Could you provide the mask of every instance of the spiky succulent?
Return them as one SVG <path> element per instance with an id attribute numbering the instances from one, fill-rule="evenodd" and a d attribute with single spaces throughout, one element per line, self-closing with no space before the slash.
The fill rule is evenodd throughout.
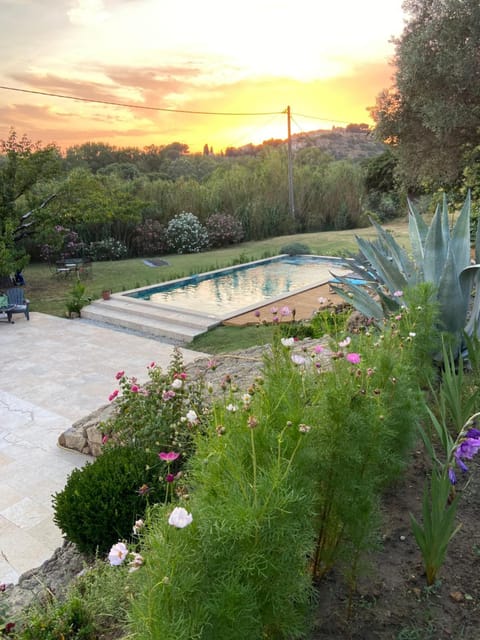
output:
<path id="1" fill-rule="evenodd" d="M 372 242 L 356 237 L 360 255 L 349 262 L 349 266 L 363 282 L 358 284 L 345 277 L 336 277 L 337 285 L 332 284 L 333 289 L 362 313 L 381 324 L 388 313 L 395 312 L 405 302 L 400 294 L 409 287 L 424 282 L 432 283 L 435 288 L 440 314 L 440 330 L 450 333 L 455 339 L 457 348 L 460 348 L 464 332 L 470 336 L 475 332 L 480 335 L 479 319 L 480 310 L 480 232 L 477 228 L 475 244 L 475 259 L 472 265 L 470 239 L 470 216 L 471 200 L 469 192 L 454 226 L 450 229 L 447 200 L 444 194 L 442 205 L 438 205 L 429 227 L 409 200 L 409 227 L 410 253 L 401 247 L 390 234 L 377 223 L 373 222 L 379 237 Z"/>

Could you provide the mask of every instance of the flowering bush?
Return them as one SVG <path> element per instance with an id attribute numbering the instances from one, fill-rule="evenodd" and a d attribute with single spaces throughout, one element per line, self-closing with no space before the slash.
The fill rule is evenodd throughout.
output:
<path id="1" fill-rule="evenodd" d="M 214 213 L 206 220 L 206 226 L 211 247 L 220 247 L 241 242 L 244 237 L 244 231 L 241 222 L 230 214 Z"/>
<path id="2" fill-rule="evenodd" d="M 136 227 L 133 242 L 134 248 L 138 255 L 145 256 L 152 256 L 164 254 L 168 251 L 168 244 L 166 240 L 166 228 L 157 220 L 147 218 L 144 222 Z"/>
<path id="3" fill-rule="evenodd" d="M 181 254 L 190 253 L 198 253 L 208 248 L 209 244 L 209 238 L 207 230 L 200 222 L 195 214 L 183 212 L 169 221 L 166 231 L 167 241 L 170 251 Z"/>
<path id="4" fill-rule="evenodd" d="M 127 257 L 128 253 L 128 249 L 124 243 L 114 238 L 107 238 L 107 239 L 89 243 L 87 251 L 93 261 L 102 261 L 119 260 Z"/>
<path id="5" fill-rule="evenodd" d="M 177 471 L 192 452 L 195 433 L 202 430 L 203 417 L 207 410 L 204 399 L 202 379 L 190 379 L 186 374 L 183 359 L 180 351 L 175 348 L 168 370 L 164 371 L 152 362 L 148 368 L 148 382 L 141 386 L 136 379 L 127 377 L 124 371 L 120 371 L 115 375 L 120 389 L 114 389 L 109 397 L 111 401 L 116 399 L 117 405 L 114 417 L 102 424 L 103 431 L 112 445 L 119 442 L 158 451 L 174 450 L 180 454 L 180 458 L 175 463 L 173 471 Z"/>

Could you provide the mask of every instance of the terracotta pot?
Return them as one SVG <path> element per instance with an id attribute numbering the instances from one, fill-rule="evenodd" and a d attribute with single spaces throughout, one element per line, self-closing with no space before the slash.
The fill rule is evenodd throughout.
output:
<path id="1" fill-rule="evenodd" d="M 111 297 L 111 290 L 105 290 L 103 291 L 102 292 L 102 298 L 105 300 L 109 300 Z"/>

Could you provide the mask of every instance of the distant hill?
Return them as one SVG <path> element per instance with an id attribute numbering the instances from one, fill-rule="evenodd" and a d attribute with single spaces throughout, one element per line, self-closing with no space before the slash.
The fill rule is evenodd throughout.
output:
<path id="1" fill-rule="evenodd" d="M 358 160 L 378 156 L 386 150 L 387 146 L 375 140 L 367 127 L 350 125 L 346 128 L 336 127 L 329 130 L 318 130 L 292 134 L 292 148 L 294 152 L 310 147 L 319 148 L 328 153 L 337 160 L 343 159 Z M 274 139 L 265 141 L 260 145 L 249 144 L 236 148 L 230 147 L 226 149 L 225 156 L 255 155 L 261 150 L 268 146 L 275 147 L 286 145 L 287 139 Z"/>

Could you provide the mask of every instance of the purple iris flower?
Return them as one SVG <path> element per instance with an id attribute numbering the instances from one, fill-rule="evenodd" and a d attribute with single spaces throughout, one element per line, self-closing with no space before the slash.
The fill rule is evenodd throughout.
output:
<path id="1" fill-rule="evenodd" d="M 449 467 L 448 470 L 448 474 L 450 482 L 453 485 L 457 484 L 455 483 L 457 482 L 455 473 L 452 467 Z"/>
<path id="2" fill-rule="evenodd" d="M 480 449 L 480 431 L 477 429 L 471 429 L 457 447 L 454 454 L 456 461 L 462 471 L 467 472 L 468 468 L 463 461 L 465 459 L 472 459 L 477 454 Z"/>

